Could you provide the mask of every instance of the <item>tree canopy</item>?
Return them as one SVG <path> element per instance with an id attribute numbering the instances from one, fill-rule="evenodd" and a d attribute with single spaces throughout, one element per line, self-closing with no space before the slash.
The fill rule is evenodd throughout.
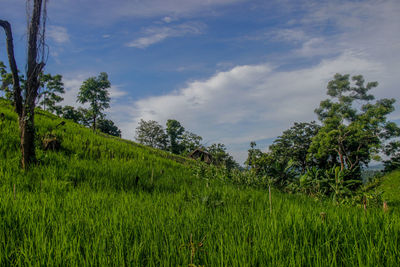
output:
<path id="1" fill-rule="evenodd" d="M 383 99 L 373 102 L 374 96 L 369 94 L 369 90 L 378 86 L 378 82 L 369 82 L 365 85 L 364 79 L 362 75 L 352 76 L 353 85 L 350 80 L 350 75 L 346 75 L 336 74 L 333 80 L 328 83 L 327 94 L 332 98 L 322 101 L 320 105 L 315 111 L 322 123 L 322 127 L 313 139 L 310 148 L 310 153 L 318 160 L 328 161 L 332 164 L 339 164 L 342 170 L 347 169 L 350 171 L 359 171 L 361 166 L 367 166 L 372 158 L 382 151 L 385 141 L 399 135 L 399 129 L 396 124 L 387 120 L 387 115 L 391 113 L 394 109 L 394 99 Z"/>
<path id="2" fill-rule="evenodd" d="M 166 125 L 166 132 L 168 136 L 169 145 L 169 149 L 172 153 L 176 154 L 180 154 L 183 150 L 184 149 L 180 143 L 180 141 L 185 130 L 185 128 L 181 125 L 179 121 L 172 119 L 168 119 Z"/>
<path id="3" fill-rule="evenodd" d="M 163 127 L 157 122 L 153 120 L 145 121 L 141 119 L 137 128 L 136 129 L 136 134 L 135 139 L 140 143 L 151 147 L 165 150 L 167 147 L 167 136 Z"/>
<path id="4" fill-rule="evenodd" d="M 275 159 L 284 163 L 288 163 L 290 160 L 303 174 L 311 164 L 307 158 L 308 151 L 312 141 L 312 139 L 318 132 L 321 127 L 314 122 L 307 123 L 299 123 L 295 122 L 293 126 L 289 129 L 283 132 L 283 134 L 277 138 L 274 142 L 269 148 L 271 152 L 275 157 Z"/>
<path id="5" fill-rule="evenodd" d="M 113 136 L 120 137 L 121 135 L 121 130 L 116 126 L 112 120 L 106 119 L 100 119 L 98 122 L 98 129 L 102 132 Z"/>
<path id="6" fill-rule="evenodd" d="M 92 127 L 95 130 L 97 127 L 96 123 L 98 119 L 104 117 L 104 110 L 110 107 L 110 99 L 108 90 L 111 86 L 111 83 L 109 82 L 107 73 L 103 72 L 97 77 L 90 77 L 83 83 L 81 87 L 77 98 L 78 102 L 84 104 L 89 103 L 90 107 L 88 110 L 90 114 L 91 119 Z"/>
<path id="7" fill-rule="evenodd" d="M 60 94 L 65 94 L 64 85 L 62 81 L 62 76 L 58 74 L 53 76 L 50 74 L 40 74 L 40 85 L 38 97 L 39 101 L 39 105 L 45 110 L 47 110 L 58 115 L 62 114 L 62 107 L 56 104 L 64 100 Z"/>

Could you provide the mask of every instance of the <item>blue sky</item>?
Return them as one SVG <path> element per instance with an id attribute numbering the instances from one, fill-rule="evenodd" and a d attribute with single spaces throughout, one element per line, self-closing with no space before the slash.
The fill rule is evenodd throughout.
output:
<path id="1" fill-rule="evenodd" d="M 337 73 L 363 74 L 367 81 L 378 81 L 380 85 L 372 92 L 377 98 L 392 97 L 399 100 L 398 76 L 400 65 L 400 0 L 347 1 L 333 0 L 325 1 L 299 0 L 268 1 L 224 0 L 113 0 L 49 0 L 48 5 L 47 43 L 49 47 L 49 57 L 45 72 L 63 75 L 66 91 L 64 104 L 79 106 L 75 103 L 78 90 L 83 81 L 104 71 L 108 73 L 112 86 L 111 91 L 112 103 L 107 115 L 121 128 L 124 139 L 134 139 L 136 125 L 140 118 L 157 120 L 163 125 L 168 118 L 178 119 L 186 129 L 202 136 L 206 145 L 218 142 L 226 144 L 231 154 L 241 163 L 245 160 L 250 141 L 255 141 L 264 151 L 272 140 L 295 122 L 315 120 L 314 110 L 325 97 L 327 82 Z M 25 29 L 26 18 L 25 0 L 0 0 L 0 18 L 7 20 L 12 24 L 19 67 L 23 70 L 26 38 Z M 0 33 L 0 60 L 6 62 L 4 33 Z M 391 119 L 399 122 L 400 115 L 398 102 Z"/>

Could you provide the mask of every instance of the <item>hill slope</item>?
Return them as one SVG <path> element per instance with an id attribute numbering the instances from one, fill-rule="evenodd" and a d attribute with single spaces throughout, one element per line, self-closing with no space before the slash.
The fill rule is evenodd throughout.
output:
<path id="1" fill-rule="evenodd" d="M 382 182 L 380 186 L 379 185 L 378 190 L 383 191 L 383 199 L 387 201 L 390 207 L 391 206 L 395 206 L 400 207 L 400 170 L 397 170 L 387 174 L 382 178 Z"/>
<path id="2" fill-rule="evenodd" d="M 386 214 L 379 209 L 363 210 L 350 207 L 339 207 L 302 197 L 273 192 L 271 213 L 267 191 L 234 184 L 223 178 L 217 169 L 208 170 L 167 153 L 151 149 L 126 141 L 94 133 L 90 130 L 70 122 L 55 129 L 61 119 L 42 111 L 36 117 L 38 129 L 38 148 L 44 136 L 51 134 L 62 140 L 61 150 L 56 152 L 37 150 L 38 164 L 25 174 L 19 168 L 18 135 L 16 117 L 7 101 L 0 101 L 0 113 L 4 113 L 4 118 L 0 123 L 0 265 L 51 265 L 182 266 L 195 265 L 218 266 L 297 266 L 302 265 L 325 266 L 347 265 L 390 266 L 399 265 L 400 238 L 400 215 L 396 209 Z"/>

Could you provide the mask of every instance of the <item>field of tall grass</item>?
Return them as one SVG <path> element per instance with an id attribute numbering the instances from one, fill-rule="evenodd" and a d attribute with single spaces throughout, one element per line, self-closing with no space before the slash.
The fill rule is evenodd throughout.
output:
<path id="1" fill-rule="evenodd" d="M 339 206 L 302 196 L 285 194 L 272 190 L 272 211 L 266 188 L 253 188 L 235 184 L 217 174 L 215 178 L 202 177 L 196 164 L 192 161 L 130 142 L 97 133 L 68 121 L 62 126 L 56 127 L 62 120 L 41 110 L 35 119 L 38 127 L 37 154 L 38 164 L 25 173 L 19 169 L 18 131 L 16 116 L 8 102 L 0 101 L 0 113 L 5 114 L 0 125 L 0 265 L 81 266 L 94 265 L 133 266 L 362 266 L 400 266 L 400 211 L 396 208 L 389 208 L 388 212 L 375 208 L 365 210 L 355 207 Z M 40 147 L 42 139 L 51 135 L 62 141 L 60 152 L 43 151 Z"/>

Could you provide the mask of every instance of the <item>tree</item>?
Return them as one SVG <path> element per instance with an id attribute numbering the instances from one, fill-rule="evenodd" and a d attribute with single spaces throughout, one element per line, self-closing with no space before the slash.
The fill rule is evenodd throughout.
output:
<path id="1" fill-rule="evenodd" d="M 203 141 L 202 137 L 191 132 L 187 131 L 185 131 L 182 136 L 181 145 L 183 149 L 182 154 L 187 155 L 193 151 L 198 148 L 204 148 L 204 147 L 201 143 L 202 139 Z"/>
<path id="2" fill-rule="evenodd" d="M 62 81 L 62 76 L 58 74 L 53 76 L 50 74 L 40 74 L 40 87 L 41 89 L 38 95 L 39 103 L 45 111 L 46 110 L 53 112 L 60 116 L 62 107 L 55 105 L 64 100 L 59 94 L 65 94 L 64 85 Z"/>
<path id="3" fill-rule="evenodd" d="M 315 111 L 322 123 L 322 127 L 313 139 L 309 150 L 312 156 L 319 160 L 330 161 L 331 167 L 336 163 L 340 164 L 341 171 L 346 170 L 353 174 L 351 176 L 359 176 L 361 166 L 368 164 L 372 157 L 382 151 L 385 141 L 391 138 L 399 135 L 399 129 L 396 124 L 387 121 L 387 115 L 391 113 L 394 109 L 393 105 L 395 101 L 394 99 L 383 99 L 373 102 L 374 96 L 367 92 L 377 86 L 378 82 L 370 82 L 365 85 L 364 77 L 360 75 L 352 77 L 353 85 L 350 80 L 350 75 L 346 75 L 336 74 L 333 80 L 328 83 L 327 89 L 327 93 L 331 98 L 321 102 L 319 107 Z"/>
<path id="4" fill-rule="evenodd" d="M 261 177 L 263 176 L 268 177 L 269 181 L 278 187 L 283 187 L 293 180 L 294 175 L 293 164 L 293 160 L 282 160 L 278 159 L 276 155 L 271 151 L 267 152 L 262 152 L 260 149 L 256 148 L 256 142 L 250 142 L 250 148 L 248 151 L 248 157 L 245 163 L 249 167 L 251 172 L 254 172 L 257 176 Z"/>
<path id="5" fill-rule="evenodd" d="M 98 122 L 98 128 L 101 132 L 114 136 L 119 137 L 121 136 L 121 132 L 117 126 L 116 126 L 112 120 L 106 119 L 100 119 Z"/>
<path id="6" fill-rule="evenodd" d="M 70 106 L 66 105 L 68 106 L 64 106 L 61 110 L 61 114 L 63 118 L 72 120 L 77 123 L 78 123 L 87 127 L 90 127 L 91 125 L 92 120 L 92 116 L 88 109 L 82 108 L 83 107 L 78 107 L 78 109 L 73 108 L 75 107 Z"/>
<path id="7" fill-rule="evenodd" d="M 257 169 L 257 159 L 261 157 L 262 153 L 263 154 L 261 150 L 255 147 L 257 146 L 255 141 L 251 141 L 253 142 L 250 142 L 250 148 L 248 151 L 248 156 L 245 162 L 246 166 L 253 169 Z"/>
<path id="8" fill-rule="evenodd" d="M 181 144 L 180 145 L 180 141 L 185 130 L 185 128 L 178 121 L 173 119 L 168 119 L 166 125 L 167 126 L 166 130 L 169 140 L 169 149 L 172 153 L 176 154 L 180 154 L 183 150 L 183 148 Z"/>
<path id="9" fill-rule="evenodd" d="M 390 159 L 384 161 L 384 165 L 385 167 L 384 171 L 387 172 L 398 169 L 400 168 L 400 141 L 393 141 L 385 145 L 385 147 L 384 152 L 386 156 L 390 157 Z"/>
<path id="10" fill-rule="evenodd" d="M 12 75 L 11 73 L 7 73 L 6 68 L 6 67 L 2 61 L 0 61 L 0 73 L 1 83 L 0 90 L 4 92 L 5 99 L 11 100 L 13 99 L 12 82 L 13 84 Z"/>
<path id="11" fill-rule="evenodd" d="M 216 143 L 218 144 L 213 144 L 207 148 L 207 150 L 211 155 L 213 160 L 213 164 L 217 165 L 218 166 L 224 166 L 229 171 L 233 169 L 234 168 L 239 168 L 239 165 L 233 158 L 226 150 L 227 150 L 225 145 L 221 143 Z"/>
<path id="12" fill-rule="evenodd" d="M 139 143 L 155 148 L 166 150 L 167 146 L 167 138 L 168 138 L 165 132 L 163 127 L 157 122 L 153 120 L 145 121 L 142 118 L 139 123 L 139 125 L 136 129 L 136 139 Z"/>
<path id="13" fill-rule="evenodd" d="M 86 80 L 81 87 L 78 96 L 78 102 L 84 104 L 89 102 L 90 108 L 87 110 L 90 112 L 92 127 L 95 131 L 97 127 L 96 123 L 99 118 L 103 118 L 104 116 L 103 110 L 110 107 L 109 103 L 110 101 L 109 93 L 107 89 L 111 88 L 111 83 L 109 82 L 107 73 L 103 72 L 97 77 L 91 77 Z"/>
<path id="14" fill-rule="evenodd" d="M 78 110 L 77 110 L 72 106 L 66 105 L 68 106 L 64 106 L 61 111 L 61 114 L 63 118 L 71 120 L 77 123 L 81 123 L 81 122 L 83 118 L 83 114 Z"/>
<path id="15" fill-rule="evenodd" d="M 299 169 L 301 173 L 304 173 L 306 170 L 312 163 L 309 158 L 307 158 L 308 151 L 312 141 L 312 139 L 317 133 L 320 127 L 314 121 L 310 123 L 299 123 L 295 122 L 293 126 L 289 129 L 283 132 L 283 134 L 277 138 L 269 148 L 275 159 L 280 161 L 283 163 L 287 163 L 290 161 Z"/>
<path id="16" fill-rule="evenodd" d="M 28 1 L 29 22 L 27 31 L 28 37 L 27 53 L 26 76 L 26 83 L 23 89 L 21 86 L 18 73 L 18 68 L 15 60 L 13 39 L 11 26 L 9 22 L 4 20 L 0 20 L 0 26 L 4 29 L 6 36 L 6 44 L 9 66 L 11 70 L 13 83 L 13 97 L 15 110 L 19 118 L 19 124 L 21 144 L 22 160 L 22 168 L 27 169 L 31 163 L 35 161 L 36 157 L 35 152 L 35 127 L 34 123 L 35 105 L 39 87 L 40 85 L 39 76 L 45 65 L 44 60 L 46 56 L 44 52 L 45 46 L 45 38 L 46 6 L 47 1 L 38 0 L 34 0 L 32 4 Z"/>

